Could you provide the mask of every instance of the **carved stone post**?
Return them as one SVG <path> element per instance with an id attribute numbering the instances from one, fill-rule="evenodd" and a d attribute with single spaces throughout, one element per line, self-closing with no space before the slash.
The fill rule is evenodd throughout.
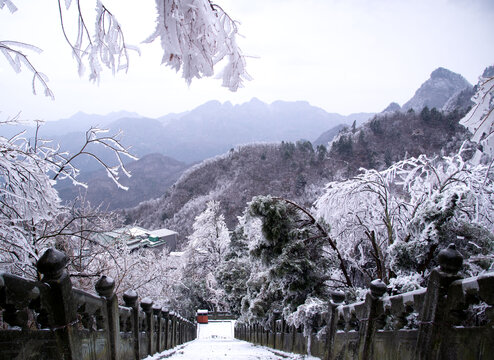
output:
<path id="1" fill-rule="evenodd" d="M 423 305 L 420 314 L 420 319 L 419 330 L 415 355 L 415 359 L 438 359 L 441 353 L 441 340 L 447 336 L 451 328 L 447 311 L 447 295 L 448 289 L 451 283 L 461 277 L 456 274 L 461 269 L 463 262 L 463 257 L 456 249 L 455 244 L 450 244 L 447 248 L 440 251 L 438 255 L 439 268 L 436 268 L 431 272 Z"/>
<path id="2" fill-rule="evenodd" d="M 174 312 L 171 312 L 170 314 L 171 326 L 171 336 L 170 347 L 172 348 L 176 346 L 177 344 L 176 339 L 177 341 L 176 332 L 176 317 Z"/>
<path id="3" fill-rule="evenodd" d="M 123 299 L 126 307 L 132 308 L 132 322 L 133 326 L 132 331 L 134 339 L 134 354 L 136 360 L 140 360 L 140 344 L 139 321 L 139 317 L 138 298 L 138 294 L 133 290 L 127 290 L 123 295 Z"/>
<path id="4" fill-rule="evenodd" d="M 170 348 L 169 345 L 169 313 L 168 309 L 164 308 L 162 308 L 162 312 L 164 320 L 164 349 L 162 350 L 166 350 Z"/>
<path id="5" fill-rule="evenodd" d="M 46 307 L 50 310 L 50 319 L 49 324 L 55 334 L 61 358 L 65 360 L 74 360 L 79 359 L 80 348 L 77 345 L 73 327 L 77 320 L 77 314 L 74 301 L 73 302 L 72 286 L 69 275 L 66 269 L 66 265 L 68 261 L 68 257 L 62 252 L 53 248 L 48 248 L 40 258 L 36 265 L 37 269 L 43 276 L 41 281 L 49 285 L 50 290 L 47 299 Z"/>
<path id="6" fill-rule="evenodd" d="M 386 285 L 379 279 L 371 281 L 370 291 L 366 296 L 365 305 L 366 309 L 367 319 L 362 319 L 359 334 L 358 358 L 363 360 L 372 359 L 373 344 L 372 344 L 376 330 L 376 321 L 379 314 L 379 299 L 386 293 L 387 289 Z M 381 311 L 382 313 L 382 306 Z"/>
<path id="7" fill-rule="evenodd" d="M 153 350 L 153 355 L 155 352 L 159 352 L 163 349 L 161 349 L 162 337 L 162 320 L 161 307 L 156 304 L 154 304 L 152 308 L 153 316 L 153 317 L 156 316 L 157 320 L 157 338 L 156 342 L 155 347 Z M 154 333 L 154 328 L 153 331 Z"/>
<path id="8" fill-rule="evenodd" d="M 180 344 L 183 344 L 185 341 L 185 322 L 183 317 L 180 317 Z"/>
<path id="9" fill-rule="evenodd" d="M 329 302 L 328 316 L 327 323 L 327 327 L 326 350 L 327 348 L 326 360 L 331 360 L 335 358 L 334 343 L 335 338 L 338 320 L 337 311 L 337 307 L 343 303 L 345 299 L 345 294 L 341 291 L 333 291 L 331 294 L 331 299 Z"/>
<path id="10" fill-rule="evenodd" d="M 146 324 L 147 330 L 146 332 L 148 339 L 147 355 L 152 355 L 152 351 L 154 347 L 153 331 L 154 327 L 154 320 L 152 315 L 152 308 L 153 302 L 149 297 L 148 299 L 147 297 L 142 300 L 140 305 L 145 314 L 146 318 Z"/>
<path id="11" fill-rule="evenodd" d="M 110 346 L 110 355 L 112 360 L 119 360 L 120 356 L 119 352 L 120 346 L 120 325 L 119 318 L 118 299 L 114 293 L 115 281 L 111 278 L 106 276 L 102 276 L 95 285 L 95 289 L 99 296 L 104 297 L 106 302 L 107 316 L 107 324 Z"/>
<path id="12" fill-rule="evenodd" d="M 275 350 L 276 349 L 277 341 L 277 321 L 280 317 L 282 312 L 276 311 L 273 313 L 273 317 L 271 327 L 272 336 L 273 336 L 272 342 L 272 346 Z"/>
<path id="13" fill-rule="evenodd" d="M 285 316 L 281 316 L 281 326 L 280 343 L 280 348 L 281 350 L 285 350 L 286 348 L 286 336 L 285 338 L 286 330 L 286 321 L 284 317 Z"/>
<path id="14" fill-rule="evenodd" d="M 289 327 L 290 331 L 292 340 L 291 352 L 296 352 L 300 346 L 297 346 L 297 340 L 299 331 L 299 327 L 294 326 L 296 325 L 292 325 Z"/>

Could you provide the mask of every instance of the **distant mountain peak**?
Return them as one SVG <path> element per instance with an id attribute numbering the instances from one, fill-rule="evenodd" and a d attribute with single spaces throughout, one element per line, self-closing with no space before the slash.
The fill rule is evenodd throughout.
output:
<path id="1" fill-rule="evenodd" d="M 253 97 L 249 102 L 249 103 L 254 104 L 266 104 L 260 100 L 256 97 Z"/>
<path id="2" fill-rule="evenodd" d="M 400 105 L 398 103 L 394 102 L 392 102 L 382 111 L 383 113 L 386 112 L 391 112 L 400 111 L 401 109 Z"/>
<path id="3" fill-rule="evenodd" d="M 445 68 L 439 67 L 431 73 L 430 78 L 422 84 L 411 99 L 403 105 L 402 110 L 405 111 L 412 109 L 419 111 L 426 106 L 430 108 L 434 108 L 441 109 L 452 96 L 467 88 L 471 88 L 472 86 L 464 77 Z"/>
<path id="4" fill-rule="evenodd" d="M 439 67 L 432 72 L 430 76 L 431 79 L 444 78 L 458 77 L 462 77 L 462 76 L 449 70 L 442 67 Z"/>

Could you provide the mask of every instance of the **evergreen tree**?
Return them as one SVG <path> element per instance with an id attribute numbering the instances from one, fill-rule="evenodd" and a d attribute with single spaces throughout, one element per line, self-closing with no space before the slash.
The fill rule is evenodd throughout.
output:
<path id="1" fill-rule="evenodd" d="M 262 234 L 250 244 L 250 257 L 258 271 L 253 271 L 247 285 L 247 295 L 244 299 L 242 313 L 249 318 L 255 318 L 262 321 L 274 311 L 282 310 L 287 315 L 296 311 L 297 307 L 305 303 L 307 297 L 325 298 L 326 294 L 324 285 L 326 271 L 329 265 L 328 261 L 323 255 L 323 247 L 324 237 L 319 232 L 312 219 L 295 204 L 286 200 L 269 196 L 258 196 L 253 199 L 249 206 L 251 216 L 260 218 L 262 222 Z"/>

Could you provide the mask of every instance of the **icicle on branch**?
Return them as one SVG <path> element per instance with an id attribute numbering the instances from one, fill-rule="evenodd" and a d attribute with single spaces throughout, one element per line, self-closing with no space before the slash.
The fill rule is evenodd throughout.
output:
<path id="1" fill-rule="evenodd" d="M 182 68 L 182 76 L 189 85 L 193 78 L 200 78 L 214 75 L 214 66 L 227 56 L 228 62 L 222 72 L 223 86 L 228 87 L 231 91 L 235 91 L 242 86 L 243 81 L 250 78 L 245 69 L 245 59 L 237 45 L 235 38 L 238 32 L 236 23 L 217 5 L 213 4 L 208 0 L 156 0 L 156 4 L 158 15 L 155 32 L 144 42 L 152 42 L 159 38 L 164 52 L 162 63 L 178 71 Z"/>

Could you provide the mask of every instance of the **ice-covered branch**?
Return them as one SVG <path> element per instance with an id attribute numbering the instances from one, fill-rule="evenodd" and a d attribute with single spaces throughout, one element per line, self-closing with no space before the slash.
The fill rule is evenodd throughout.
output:
<path id="1" fill-rule="evenodd" d="M 198 78 L 214 75 L 214 66 L 227 56 L 228 62 L 222 73 L 223 85 L 234 91 L 242 86 L 243 80 L 248 80 L 249 76 L 245 69 L 245 59 L 236 43 L 237 25 L 221 8 L 207 0 L 156 0 L 156 6 L 158 14 L 155 32 L 144 42 L 151 42 L 159 38 L 164 54 L 161 62 L 178 71 L 182 68 L 182 76 L 189 85 L 193 78 Z"/>
<path id="2" fill-rule="evenodd" d="M 40 53 L 42 50 L 32 45 L 20 42 L 12 41 L 4 41 L 6 40 L 0 42 L 0 51 L 8 61 L 13 70 L 18 73 L 22 71 L 23 66 L 33 74 L 32 85 L 32 90 L 35 95 L 36 93 L 36 86 L 38 82 L 44 90 L 44 95 L 54 99 L 54 96 L 47 84 L 49 78 L 44 74 L 38 71 L 35 66 L 31 63 L 26 54 L 25 54 L 20 50 L 23 49 L 29 50 Z"/>

